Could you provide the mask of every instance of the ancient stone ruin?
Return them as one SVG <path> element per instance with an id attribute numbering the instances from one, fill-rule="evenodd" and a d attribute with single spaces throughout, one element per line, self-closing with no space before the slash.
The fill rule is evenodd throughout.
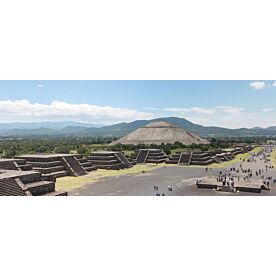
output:
<path id="1" fill-rule="evenodd" d="M 132 157 L 134 161 L 138 164 L 151 163 L 159 164 L 160 163 L 164 163 L 167 158 L 167 157 L 163 151 L 159 149 L 139 149 L 138 151 L 137 149 Z"/>
<path id="2" fill-rule="evenodd" d="M 88 158 L 89 162 L 94 166 L 99 169 L 116 170 L 128 168 L 132 167 L 132 165 L 130 161 L 120 152 L 112 151 L 96 151 L 98 152 L 93 152 Z"/>
<path id="3" fill-rule="evenodd" d="M 63 154 L 49 154 L 45 155 L 41 154 L 37 154 L 33 155 L 29 155 L 19 156 L 16 158 L 26 161 L 26 164 L 32 167 L 32 170 L 39 171 L 44 178 L 50 179 L 54 179 L 59 177 L 70 176 L 80 176 L 84 175 L 88 172 L 97 169 L 86 159 L 82 159 L 81 155 Z"/>
<path id="4" fill-rule="evenodd" d="M 28 171 L 8 170 L 4 170 L 0 169 L 0 196 L 40 196 L 44 195 L 55 196 L 67 196 L 67 192 L 57 192 L 55 189 L 55 179 L 49 180 L 45 179 L 40 172 L 34 171 Z"/>
<path id="5" fill-rule="evenodd" d="M 220 163 L 234 159 L 237 154 L 245 153 L 252 150 L 253 148 L 249 146 L 247 147 L 241 148 L 237 148 L 226 151 L 206 152 L 201 153 L 197 152 L 178 152 L 174 154 L 171 155 L 167 161 L 166 159 L 166 164 L 191 165 L 197 165 L 204 166 L 208 165 L 212 163 Z"/>
<path id="6" fill-rule="evenodd" d="M 180 127 L 167 122 L 160 121 L 156 121 L 149 124 L 145 126 L 140 128 L 120 139 L 111 143 L 111 145 L 120 144 L 127 144 L 138 145 L 140 144 L 149 145 L 153 144 L 158 145 L 179 142 L 186 145 L 197 144 L 209 144 L 209 141 L 206 140 L 193 133 L 187 131 Z"/>

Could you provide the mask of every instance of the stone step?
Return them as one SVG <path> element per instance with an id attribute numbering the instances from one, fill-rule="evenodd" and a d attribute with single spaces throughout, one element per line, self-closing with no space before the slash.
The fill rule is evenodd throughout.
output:
<path id="1" fill-rule="evenodd" d="M 28 184 L 25 185 L 25 190 L 30 191 L 32 195 L 36 196 L 43 195 L 47 193 L 49 193 L 55 191 L 55 182 L 53 181 L 38 181 L 40 182 L 36 182 Z"/>
<path id="2" fill-rule="evenodd" d="M 0 182 L 0 195 L 5 196 L 26 196 L 26 194 L 25 192 L 14 179 L 1 179 Z"/>
<path id="3" fill-rule="evenodd" d="M 85 163 L 81 163 L 81 164 L 84 168 L 89 167 L 91 167 L 91 162 L 83 162 Z"/>
<path id="4" fill-rule="evenodd" d="M 223 187 L 223 185 L 219 187 L 220 191 L 225 192 L 233 192 L 233 188 L 230 186 L 224 185 Z"/>
<path id="5" fill-rule="evenodd" d="M 51 167 L 45 168 L 37 167 L 33 167 L 33 170 L 36 170 L 42 173 L 42 174 L 46 174 L 58 172 L 63 171 L 65 170 L 64 166 L 59 166 L 55 167 Z"/>
<path id="6" fill-rule="evenodd" d="M 157 164 L 162 163 L 163 163 L 167 160 L 165 159 L 147 159 L 146 163 L 159 163 Z"/>
<path id="7" fill-rule="evenodd" d="M 49 162 L 27 162 L 27 164 L 32 165 L 34 167 L 46 168 L 50 167 L 54 167 L 62 165 L 62 162 L 60 161 L 51 161 Z"/>
<path id="8" fill-rule="evenodd" d="M 55 191 L 51 192 L 43 195 L 46 196 L 68 196 L 68 192 L 62 191 Z"/>
<path id="9" fill-rule="evenodd" d="M 97 170 L 97 167 L 96 166 L 92 166 L 90 167 L 85 167 L 85 170 L 88 172 Z"/>
<path id="10" fill-rule="evenodd" d="M 93 161 L 104 160 L 113 160 L 115 157 L 113 154 L 111 155 L 105 156 L 107 155 L 99 156 L 90 156 L 88 157 L 88 161 L 92 161 L 93 159 Z"/>
<path id="11" fill-rule="evenodd" d="M 168 164 L 178 164 L 178 160 L 166 160 L 165 163 Z"/>
<path id="12" fill-rule="evenodd" d="M 121 164 L 116 164 L 118 165 L 96 165 L 97 169 L 102 169 L 113 170 L 117 170 L 122 169 L 125 167 Z"/>
<path id="13" fill-rule="evenodd" d="M 120 160 L 115 159 L 111 160 L 90 160 L 91 165 L 111 165 L 122 164 L 122 163 L 118 161 Z"/>
<path id="14" fill-rule="evenodd" d="M 86 158 L 81 158 L 83 159 L 78 159 L 78 161 L 82 164 L 88 162 L 88 159 Z"/>
<path id="15" fill-rule="evenodd" d="M 56 172 L 47 174 L 42 174 L 42 176 L 44 180 L 48 180 L 50 181 L 57 178 L 62 177 L 68 176 L 68 172 L 66 171 L 58 171 L 60 172 Z"/>
<path id="16" fill-rule="evenodd" d="M 19 165 L 19 168 L 23 171 L 27 171 L 32 170 L 32 166 L 30 164 L 27 164 L 23 165 Z"/>
<path id="17" fill-rule="evenodd" d="M 66 170 L 67 170 L 69 175 L 74 176 L 81 176 L 86 174 L 86 172 L 83 167 L 79 162 L 75 156 L 65 156 L 63 157 L 62 158 L 62 162 Z"/>
<path id="18" fill-rule="evenodd" d="M 20 191 L 17 189 L 13 187 L 8 186 L 6 187 L 1 187 L 0 190 L 0 196 L 23 196 L 26 195 L 21 192 L 23 191 Z"/>

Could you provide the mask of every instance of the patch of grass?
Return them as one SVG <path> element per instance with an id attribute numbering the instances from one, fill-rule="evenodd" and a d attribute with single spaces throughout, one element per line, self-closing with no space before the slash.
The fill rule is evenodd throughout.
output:
<path id="1" fill-rule="evenodd" d="M 126 156 L 130 156 L 129 157 L 135 152 L 132 150 L 123 150 L 123 154 Z"/>

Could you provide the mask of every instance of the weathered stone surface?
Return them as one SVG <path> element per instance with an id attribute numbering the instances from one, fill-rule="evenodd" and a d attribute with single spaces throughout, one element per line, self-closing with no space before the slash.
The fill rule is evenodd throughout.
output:
<path id="1" fill-rule="evenodd" d="M 197 144 L 209 144 L 209 142 L 195 134 L 186 131 L 182 128 L 172 124 L 165 122 L 159 121 L 161 122 L 155 122 L 151 123 L 146 126 L 140 128 L 120 139 L 111 143 L 112 145 L 119 144 L 131 144 L 135 145 L 142 144 L 148 145 L 153 144 L 158 145 L 171 143 L 180 142 L 186 145 Z"/>

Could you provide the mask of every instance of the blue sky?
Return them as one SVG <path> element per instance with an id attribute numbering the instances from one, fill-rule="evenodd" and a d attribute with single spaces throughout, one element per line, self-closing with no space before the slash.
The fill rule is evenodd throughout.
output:
<path id="1" fill-rule="evenodd" d="M 0 81 L 0 122 L 60 121 L 65 120 L 73 120 L 104 124 L 111 124 L 124 121 L 128 122 L 138 119 L 148 119 L 166 116 L 176 116 L 185 118 L 193 122 L 205 125 L 213 125 L 233 128 L 276 125 L 276 81 L 246 80 L 248 81 Z"/>

